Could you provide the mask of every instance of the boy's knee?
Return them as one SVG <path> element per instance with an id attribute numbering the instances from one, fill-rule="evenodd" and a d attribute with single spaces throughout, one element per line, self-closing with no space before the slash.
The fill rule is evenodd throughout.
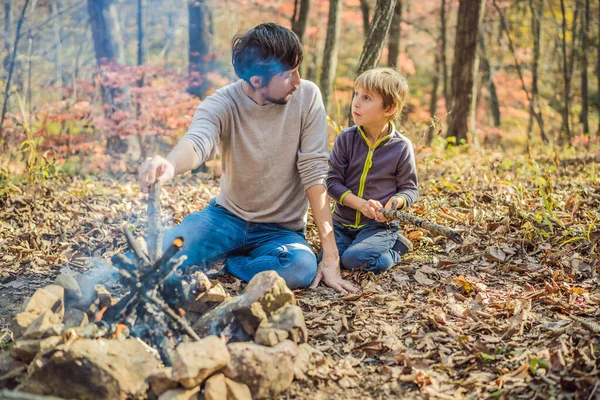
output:
<path id="1" fill-rule="evenodd" d="M 358 269 L 365 266 L 365 271 L 368 271 L 376 273 L 380 273 L 389 269 L 395 265 L 395 261 L 389 254 L 385 254 L 373 257 L 373 255 L 369 256 L 361 252 L 346 251 L 341 258 L 341 263 L 344 268 L 350 270 Z"/>
<path id="2" fill-rule="evenodd" d="M 363 255 L 359 252 L 355 252 L 351 250 L 346 250 L 348 251 L 344 252 L 340 260 L 342 267 L 349 270 L 352 270 L 360 268 L 366 264 L 367 260 L 364 259 Z"/>

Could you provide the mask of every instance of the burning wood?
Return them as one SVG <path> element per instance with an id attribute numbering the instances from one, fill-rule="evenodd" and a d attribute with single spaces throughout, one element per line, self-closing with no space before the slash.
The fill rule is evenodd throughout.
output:
<path id="1" fill-rule="evenodd" d="M 151 235 L 147 254 L 142 243 L 135 240 L 129 230 L 124 229 L 132 257 L 117 253 L 110 259 L 118 271 L 119 282 L 129 291 L 117 301 L 105 287 L 84 276 L 59 276 L 54 284 L 38 290 L 25 305 L 23 312 L 16 316 L 16 340 L 5 357 L 11 359 L 0 364 L 11 365 L 18 363 L 15 375 L 5 379 L 18 390 L 38 394 L 50 394 L 68 398 L 141 398 L 161 396 L 173 397 L 185 389 L 197 393 L 203 388 L 206 398 L 221 398 L 215 393 L 226 393 L 227 398 L 254 398 L 275 397 L 290 385 L 295 372 L 294 363 L 299 344 L 306 345 L 307 331 L 302 313 L 284 280 L 274 271 L 261 272 L 250 281 L 242 295 L 231 297 L 219 282 L 210 281 L 201 271 L 182 277 L 176 272 L 186 257 L 178 255 L 185 241 L 179 236 L 160 255 L 161 235 Z M 153 231 L 160 231 L 159 224 L 149 224 Z M 160 207 L 156 201 L 151 201 L 149 207 Z M 258 343 L 232 343 L 252 340 Z M 150 213 L 160 219 L 160 212 Z"/>

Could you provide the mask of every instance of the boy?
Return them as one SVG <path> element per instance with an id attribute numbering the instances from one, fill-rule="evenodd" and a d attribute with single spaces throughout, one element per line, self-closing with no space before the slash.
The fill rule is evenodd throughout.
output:
<path id="1" fill-rule="evenodd" d="M 377 68 L 365 72 L 358 77 L 354 85 L 355 93 L 352 103 L 352 115 L 356 125 L 342 131 L 336 139 L 330 156 L 327 186 L 329 195 L 336 201 L 333 214 L 334 231 L 342 267 L 350 270 L 365 266 L 365 271 L 382 272 L 398 263 L 401 255 L 407 252 L 410 242 L 399 233 L 399 223 L 393 222 L 389 223 L 379 210 L 383 207 L 403 209 L 411 205 L 418 197 L 417 176 L 412 142 L 395 129 L 393 121 L 401 112 L 408 90 L 406 79 L 395 70 L 388 68 Z"/>

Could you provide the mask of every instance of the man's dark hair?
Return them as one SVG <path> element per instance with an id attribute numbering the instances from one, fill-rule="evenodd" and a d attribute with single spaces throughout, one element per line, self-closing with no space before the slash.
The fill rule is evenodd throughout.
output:
<path id="1" fill-rule="evenodd" d="M 275 74 L 294 69 L 300 65 L 303 59 L 303 53 L 302 46 L 296 34 L 290 30 L 275 23 L 265 23 L 259 25 L 243 34 L 237 34 L 232 41 L 232 62 L 237 76 L 249 83 L 252 76 L 260 76 L 265 86 Z"/>

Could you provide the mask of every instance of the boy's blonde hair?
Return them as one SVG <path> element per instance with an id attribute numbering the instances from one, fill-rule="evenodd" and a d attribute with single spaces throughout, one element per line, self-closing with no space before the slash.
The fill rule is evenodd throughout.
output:
<path id="1" fill-rule="evenodd" d="M 408 84 L 406 78 L 394 69 L 390 68 L 375 68 L 364 72 L 354 81 L 354 88 L 358 87 L 364 90 L 378 93 L 383 99 L 383 105 L 385 110 L 394 105 L 396 106 L 395 113 L 389 118 L 392 120 L 396 119 L 400 114 L 403 108 L 408 92 Z"/>

